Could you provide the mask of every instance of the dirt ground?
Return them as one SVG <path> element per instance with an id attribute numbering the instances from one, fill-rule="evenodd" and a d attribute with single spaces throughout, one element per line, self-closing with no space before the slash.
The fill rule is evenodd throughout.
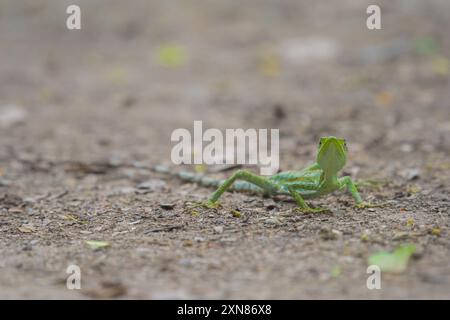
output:
<path id="1" fill-rule="evenodd" d="M 91 298 L 198 299 L 301 299 L 305 298 L 368 299 L 450 298 L 449 180 L 450 176 L 450 105 L 449 68 L 450 48 L 450 6 L 448 1 L 377 1 L 382 10 L 382 30 L 367 30 L 366 23 L 368 1 L 298 1 L 193 1 L 1 1 L 0 13 L 0 298 L 87 299 Z M 383 208 L 355 209 L 350 195 L 342 191 L 310 203 L 331 209 L 329 213 L 305 214 L 294 212 L 295 204 L 284 199 L 270 200 L 246 194 L 228 193 L 222 197 L 220 210 L 192 209 L 185 202 L 206 199 L 211 190 L 142 169 L 136 163 L 150 166 L 161 163 L 180 171 L 170 160 L 170 135 L 175 128 L 192 129 L 194 120 L 202 120 L 206 128 L 280 128 L 280 169 L 298 170 L 314 161 L 317 139 L 325 134 L 347 138 L 350 154 L 344 173 L 358 179 L 375 179 L 382 184 L 362 190 L 362 196 L 369 201 L 389 204 Z M 382 290 L 366 289 L 368 257 L 379 250 L 391 250 L 405 243 L 415 243 L 417 251 L 402 274 L 382 274 Z M 172 43 L 184 48 L 187 58 L 178 66 L 168 67 L 157 61 L 158 48 Z M 82 11 L 82 30 L 66 30 L 66 6 L 79 3 Z M 66 289 L 66 268 L 73 263 L 81 268 L 81 290 Z M 110 246 L 94 250 L 85 241 L 106 241 Z M 211 172 L 214 177 L 227 177 L 232 171 Z"/>

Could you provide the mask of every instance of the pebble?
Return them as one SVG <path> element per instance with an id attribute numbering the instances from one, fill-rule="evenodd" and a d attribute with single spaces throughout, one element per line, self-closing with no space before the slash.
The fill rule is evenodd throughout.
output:
<path id="1" fill-rule="evenodd" d="M 166 183 L 162 180 L 158 179 L 153 179 L 140 183 L 137 187 L 137 188 L 143 190 L 158 191 L 162 190 L 166 187 Z"/>
<path id="2" fill-rule="evenodd" d="M 4 179 L 1 179 L 0 177 L 0 187 L 3 187 L 10 186 L 11 182 Z"/>
<path id="3" fill-rule="evenodd" d="M 0 109 L 0 128 L 5 128 L 7 129 L 12 127 L 18 124 L 25 122 L 26 119 L 28 115 L 28 112 L 24 109 L 20 107 L 13 105 L 7 105 L 5 106 L 1 106 Z"/>
<path id="4" fill-rule="evenodd" d="M 214 226 L 214 228 L 213 228 L 215 232 L 220 234 L 221 232 L 222 234 L 224 230 L 223 226 Z"/>
<path id="5" fill-rule="evenodd" d="M 333 60 L 337 55 L 339 49 L 338 45 L 334 39 L 329 37 L 305 37 L 303 38 L 291 38 L 284 41 L 281 45 L 281 49 L 280 56 L 289 63 L 300 65 L 301 64 L 307 64 L 312 62 Z"/>
<path id="6" fill-rule="evenodd" d="M 163 209 L 167 210 L 171 210 L 174 209 L 175 205 L 176 204 L 166 203 L 160 203 L 160 207 Z"/>

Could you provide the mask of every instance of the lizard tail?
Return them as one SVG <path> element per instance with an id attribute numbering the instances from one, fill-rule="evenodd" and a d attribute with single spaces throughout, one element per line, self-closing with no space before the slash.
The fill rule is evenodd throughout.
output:
<path id="1" fill-rule="evenodd" d="M 211 178 L 204 175 L 186 171 L 173 172 L 166 166 L 159 165 L 154 167 L 154 171 L 158 173 L 170 175 L 175 177 L 183 181 L 187 182 L 196 183 L 202 186 L 209 187 L 217 187 L 221 185 L 225 180 Z"/>
<path id="2" fill-rule="evenodd" d="M 215 179 L 204 175 L 186 171 L 173 172 L 166 166 L 159 165 L 154 167 L 154 171 L 158 173 L 170 175 L 175 177 L 181 180 L 186 182 L 195 183 L 201 186 L 208 187 L 218 187 L 226 181 L 222 179 Z M 233 185 L 228 189 L 231 191 L 259 193 L 262 192 L 262 189 L 248 182 L 244 181 L 235 181 Z"/>

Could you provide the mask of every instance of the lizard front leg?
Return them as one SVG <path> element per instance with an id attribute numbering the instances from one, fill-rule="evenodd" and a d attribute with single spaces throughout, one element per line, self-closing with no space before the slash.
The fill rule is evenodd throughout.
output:
<path id="1" fill-rule="evenodd" d="M 363 202 L 361 197 L 355 185 L 355 184 L 349 176 L 344 176 L 346 177 L 343 177 L 338 180 L 339 186 L 342 190 L 342 188 L 347 188 L 348 192 L 349 191 L 356 202 L 358 204 L 359 204 Z"/>
<path id="2" fill-rule="evenodd" d="M 360 208 L 375 207 L 379 205 L 374 205 L 363 201 L 359 193 L 355 184 L 349 176 L 341 177 L 338 181 L 340 188 L 347 188 L 356 202 L 356 207 Z"/>
<path id="3" fill-rule="evenodd" d="M 309 207 L 302 197 L 292 186 L 288 186 L 287 188 L 290 194 L 293 198 L 297 204 L 299 206 L 298 211 L 305 212 L 316 212 L 314 213 L 328 211 L 328 209 L 324 208 L 313 208 Z"/>

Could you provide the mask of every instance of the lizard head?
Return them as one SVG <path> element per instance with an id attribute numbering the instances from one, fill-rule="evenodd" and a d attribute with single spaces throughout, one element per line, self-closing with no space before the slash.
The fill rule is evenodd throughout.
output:
<path id="1" fill-rule="evenodd" d="M 321 138 L 318 146 L 317 159 L 316 161 L 324 172 L 325 174 L 330 175 L 338 173 L 346 164 L 347 152 L 347 148 L 345 139 L 337 138 L 333 136 L 323 137 Z"/>

